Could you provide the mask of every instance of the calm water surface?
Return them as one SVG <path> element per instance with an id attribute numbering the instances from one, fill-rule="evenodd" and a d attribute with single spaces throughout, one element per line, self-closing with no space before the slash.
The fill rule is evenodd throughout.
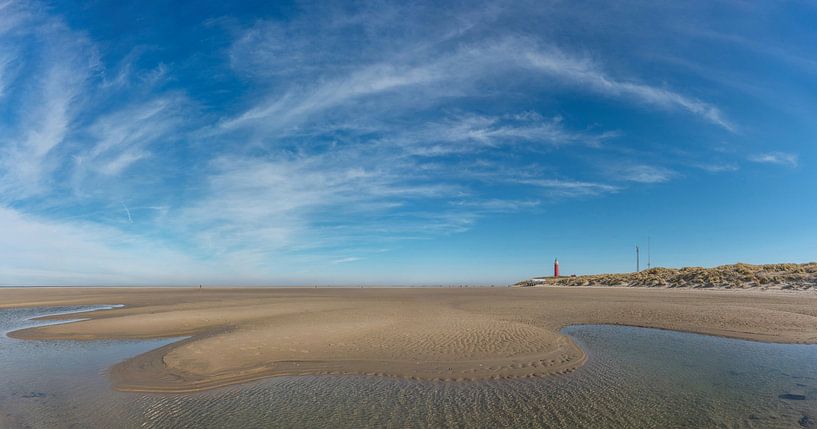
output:
<path id="1" fill-rule="evenodd" d="M 5 332 L 46 323 L 27 320 L 38 315 L 91 309 L 87 307 L 0 310 L 0 417 L 0 427 L 318 427 L 491 427 L 502 426 L 525 427 L 817 427 L 817 346 L 768 344 L 660 330 L 602 325 L 573 326 L 565 329 L 590 355 L 588 364 L 569 375 L 510 381 L 468 382 L 423 382 L 359 376 L 281 377 L 194 394 L 146 394 L 114 392 L 104 371 L 116 362 L 173 341 L 24 341 L 7 338 Z"/>

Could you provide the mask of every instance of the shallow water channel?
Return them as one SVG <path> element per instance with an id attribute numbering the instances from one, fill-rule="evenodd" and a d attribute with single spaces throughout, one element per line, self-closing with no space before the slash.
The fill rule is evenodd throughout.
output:
<path id="1" fill-rule="evenodd" d="M 192 394 L 157 394 L 114 392 L 104 372 L 115 363 L 172 341 L 36 341 L 8 339 L 7 332 L 25 327 L 51 323 L 28 320 L 36 316 L 93 309 L 97 306 L 0 310 L 0 427 L 441 427 L 717 427 L 817 427 L 817 345 L 770 344 L 671 331 L 606 325 L 577 325 L 563 329 L 589 353 L 589 363 L 571 374 L 543 378 L 470 382 L 428 382 L 357 376 L 279 377 Z"/>

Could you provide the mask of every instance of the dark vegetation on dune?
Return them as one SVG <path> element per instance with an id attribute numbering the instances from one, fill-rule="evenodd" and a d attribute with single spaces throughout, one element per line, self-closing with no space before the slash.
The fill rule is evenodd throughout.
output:
<path id="1" fill-rule="evenodd" d="M 703 288 L 745 289 L 750 288 L 773 289 L 794 289 L 798 290 L 817 289 L 817 263 L 795 264 L 794 263 L 755 265 L 741 263 L 710 268 L 688 267 L 678 269 L 657 267 L 635 273 L 586 275 L 581 276 L 549 277 L 534 278 L 517 283 L 516 286 L 526 287 L 535 286 L 617 286 L 640 287 Z"/>

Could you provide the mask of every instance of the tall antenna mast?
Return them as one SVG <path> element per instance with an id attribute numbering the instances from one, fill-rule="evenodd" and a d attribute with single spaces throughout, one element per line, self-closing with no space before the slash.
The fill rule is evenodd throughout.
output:
<path id="1" fill-rule="evenodd" d="M 636 256 L 637 268 L 636 272 L 640 272 L 640 260 L 639 247 L 637 244 L 635 247 L 636 252 Z"/>
<path id="2" fill-rule="evenodd" d="M 651 250 L 650 241 L 651 243 L 651 238 L 648 234 L 648 271 L 651 267 L 651 253 L 650 248 Z"/>

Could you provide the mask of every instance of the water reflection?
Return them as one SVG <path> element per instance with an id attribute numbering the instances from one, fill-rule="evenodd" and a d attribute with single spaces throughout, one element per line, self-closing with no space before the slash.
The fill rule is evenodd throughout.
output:
<path id="1" fill-rule="evenodd" d="M 667 331 L 629 327 L 583 325 L 564 329 L 591 355 L 588 364 L 572 374 L 538 379 L 478 382 L 426 382 L 358 376 L 280 377 L 193 394 L 142 394 L 113 392 L 104 374 L 107 367 L 128 357 L 165 344 L 169 341 L 21 341 L 3 337 L 0 341 L 0 426 L 75 427 L 363 427 L 511 426 L 516 427 L 814 427 L 817 416 L 817 346 L 770 344 Z M 0 310 L 0 332 L 40 323 L 25 320 L 36 315 L 73 309 Z"/>

